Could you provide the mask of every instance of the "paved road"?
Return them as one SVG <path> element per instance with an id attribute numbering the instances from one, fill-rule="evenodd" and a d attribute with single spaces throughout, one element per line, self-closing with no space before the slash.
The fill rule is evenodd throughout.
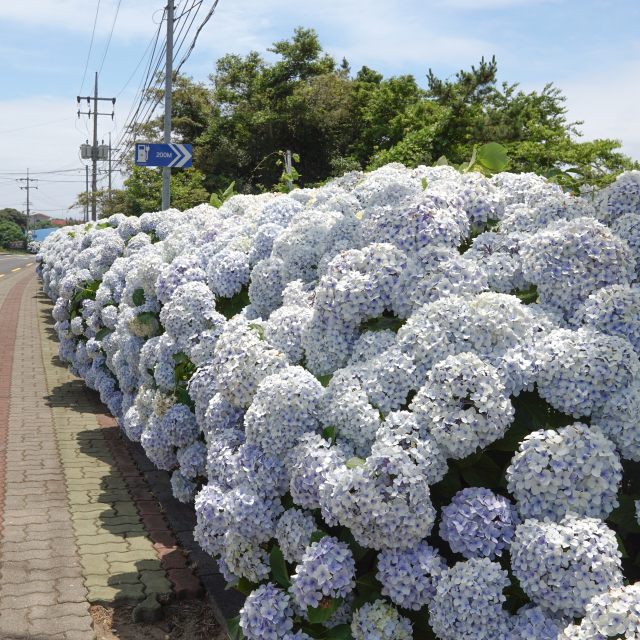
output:
<path id="1" fill-rule="evenodd" d="M 0 279 L 9 278 L 7 277 L 24 274 L 28 270 L 35 270 L 36 263 L 34 255 L 22 255 L 0 254 Z"/>

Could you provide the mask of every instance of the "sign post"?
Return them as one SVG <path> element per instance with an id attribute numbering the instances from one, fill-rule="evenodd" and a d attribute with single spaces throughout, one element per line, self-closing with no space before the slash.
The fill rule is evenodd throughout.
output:
<path id="1" fill-rule="evenodd" d="M 136 143 L 135 166 L 152 167 L 186 168 L 192 166 L 192 145 L 188 144 L 165 144 L 143 143 Z"/>

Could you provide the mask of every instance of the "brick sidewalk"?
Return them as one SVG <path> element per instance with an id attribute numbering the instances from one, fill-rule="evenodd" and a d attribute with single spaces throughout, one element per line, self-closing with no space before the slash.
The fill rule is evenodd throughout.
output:
<path id="1" fill-rule="evenodd" d="M 41 640 L 87 640 L 95 638 L 88 603 L 115 604 L 135 604 L 147 599 L 197 597 L 203 589 L 187 565 L 154 499 L 120 438 L 119 429 L 94 394 L 57 359 L 57 343 L 51 317 L 51 302 L 42 293 L 34 274 L 0 284 L 0 520 L 0 598 L 0 638 L 7 640 L 34 638 Z"/>

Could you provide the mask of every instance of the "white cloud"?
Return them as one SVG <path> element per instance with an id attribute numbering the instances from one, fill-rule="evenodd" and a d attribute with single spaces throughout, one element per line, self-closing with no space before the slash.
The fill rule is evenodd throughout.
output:
<path id="1" fill-rule="evenodd" d="M 619 139 L 623 142 L 622 152 L 636 160 L 640 159 L 640 85 L 640 60 L 620 63 L 615 73 L 601 71 L 574 82 L 564 82 L 561 87 L 566 96 L 570 119 L 586 121 L 580 128 L 584 134 L 583 140 L 592 140 L 598 138 L 610 138 Z"/>
<path id="2" fill-rule="evenodd" d="M 504 8 L 517 7 L 524 5 L 538 4 L 554 2 L 558 2 L 560 0 L 440 0 L 437 4 L 448 9 L 455 8 L 459 8 L 469 10 L 504 9 Z"/>
<path id="3" fill-rule="evenodd" d="M 18 2 L 0 2 L 0 19 L 6 25 L 9 20 L 28 27 L 43 26 L 84 33 L 90 38 L 96 14 L 97 0 L 90 2 L 83 0 L 22 0 Z M 162 4 L 152 0 L 136 0 L 135 4 L 123 2 L 119 9 L 116 26 L 118 37 L 131 37 L 141 33 L 151 32 L 153 24 L 151 19 L 154 13 L 158 22 L 163 14 L 161 9 L 158 13 L 158 8 Z M 108 36 L 117 6 L 117 0 L 101 0 L 96 27 L 96 37 Z"/>

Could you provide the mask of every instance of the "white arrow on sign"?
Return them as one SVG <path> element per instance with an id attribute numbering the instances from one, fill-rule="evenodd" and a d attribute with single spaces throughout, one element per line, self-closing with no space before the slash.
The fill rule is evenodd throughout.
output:
<path id="1" fill-rule="evenodd" d="M 172 167 L 182 167 L 191 159 L 192 155 L 182 144 L 171 144 L 170 146 L 176 155 L 176 158 L 167 166 Z"/>

